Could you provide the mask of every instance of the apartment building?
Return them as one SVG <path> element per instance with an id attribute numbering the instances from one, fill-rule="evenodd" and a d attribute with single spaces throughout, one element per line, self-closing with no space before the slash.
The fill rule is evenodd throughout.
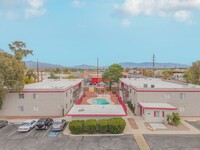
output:
<path id="1" fill-rule="evenodd" d="M 143 116 L 146 110 L 146 115 L 152 117 L 153 115 L 154 121 L 159 120 L 166 119 L 166 115 L 173 112 L 179 112 L 181 116 L 200 116 L 200 108 L 199 110 L 200 102 L 200 86 L 191 84 L 175 83 L 177 82 L 162 80 L 163 79 L 151 78 L 124 78 L 120 79 L 120 92 L 122 96 L 125 101 L 131 101 L 132 103 L 135 107 L 135 115 L 141 115 Z M 160 117 L 160 119 L 156 119 L 156 117 Z M 151 113 L 148 111 L 151 110 Z"/>
<path id="2" fill-rule="evenodd" d="M 7 94 L 3 103 L 2 109 L 0 111 L 0 116 L 11 116 L 9 117 L 18 116 L 64 116 L 70 109 L 76 101 L 77 100 L 83 95 L 83 80 L 81 79 L 48 79 L 41 82 L 26 85 L 21 93 L 11 92 Z"/>

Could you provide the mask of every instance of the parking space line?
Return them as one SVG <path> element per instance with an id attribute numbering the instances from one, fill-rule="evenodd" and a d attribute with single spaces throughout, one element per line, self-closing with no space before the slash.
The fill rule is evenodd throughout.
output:
<path id="1" fill-rule="evenodd" d="M 15 131 L 8 135 L 8 137 L 12 135 L 13 134 L 19 130 L 15 130 Z"/>
<path id="2" fill-rule="evenodd" d="M 0 129 L 3 130 L 9 127 L 10 125 L 11 127 L 11 124 L 7 124 L 9 125 L 3 127 L 3 128 Z"/>
<path id="3" fill-rule="evenodd" d="M 32 132 L 37 129 L 33 128 L 32 130 L 28 132 L 28 134 L 24 137 L 26 137 Z"/>
<path id="4" fill-rule="evenodd" d="M 51 127 L 50 125 L 49 129 L 42 135 L 45 136 L 48 132 L 49 130 L 50 132 Z"/>

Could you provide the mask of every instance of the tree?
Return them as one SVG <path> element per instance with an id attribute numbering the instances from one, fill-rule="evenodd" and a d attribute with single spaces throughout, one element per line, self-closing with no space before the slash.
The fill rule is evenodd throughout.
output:
<path id="1" fill-rule="evenodd" d="M 188 82 L 193 84 L 197 84 L 200 85 L 200 61 L 195 61 L 197 62 L 193 62 L 191 67 L 187 69 L 183 77 L 184 77 L 184 79 Z"/>
<path id="2" fill-rule="evenodd" d="M 18 91 L 22 90 L 24 85 L 24 72 L 25 68 L 24 64 L 20 61 L 16 59 L 11 55 L 5 52 L 1 51 L 0 54 L 0 108 L 1 108 L 3 101 L 4 98 L 6 94 L 9 90 L 13 90 Z"/>
<path id="3" fill-rule="evenodd" d="M 34 83 L 36 79 L 36 74 L 35 74 L 33 69 L 28 69 L 26 72 L 25 79 L 24 80 L 25 84 L 27 84 Z"/>
<path id="4" fill-rule="evenodd" d="M 30 54 L 33 55 L 33 51 L 31 50 L 26 49 L 26 44 L 24 42 L 20 41 L 16 41 L 11 44 L 8 44 L 8 45 L 10 49 L 14 54 L 14 56 L 17 60 L 22 61 L 23 58 Z"/>
<path id="5" fill-rule="evenodd" d="M 25 65 L 22 61 L 23 58 L 30 54 L 32 54 L 32 50 L 30 50 L 26 49 L 26 44 L 20 41 L 16 41 L 11 44 L 8 45 L 11 51 L 14 52 L 14 56 L 5 52 L 2 49 L 0 52 L 0 108 L 2 107 L 3 101 L 7 92 L 12 91 L 19 92 L 23 89 L 24 85 L 25 69 Z"/>
<path id="6" fill-rule="evenodd" d="M 162 72 L 164 76 L 164 78 L 167 78 L 172 77 L 173 73 L 173 71 L 171 70 L 165 70 Z"/>
<path id="7" fill-rule="evenodd" d="M 111 90 L 111 87 L 113 83 L 118 83 L 119 81 L 119 77 L 120 79 L 123 75 L 123 69 L 120 65 L 116 64 L 112 64 L 114 65 L 109 66 L 109 68 L 105 70 L 105 71 L 102 76 L 104 82 L 108 82 L 109 84 L 109 90 Z"/>

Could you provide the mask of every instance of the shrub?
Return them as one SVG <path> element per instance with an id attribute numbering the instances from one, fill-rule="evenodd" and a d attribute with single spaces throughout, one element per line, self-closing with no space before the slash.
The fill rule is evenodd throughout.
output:
<path id="1" fill-rule="evenodd" d="M 176 127 L 179 123 L 180 125 L 180 118 L 179 113 L 171 113 L 173 114 L 168 114 L 167 116 L 167 120 L 170 125 L 175 125 Z"/>
<path id="2" fill-rule="evenodd" d="M 97 122 L 99 133 L 106 134 L 104 133 L 108 133 L 108 129 L 109 125 L 108 127 L 109 123 L 109 120 L 105 119 L 100 119 L 102 120 L 98 120 L 98 124 Z"/>
<path id="3" fill-rule="evenodd" d="M 114 119 L 110 119 L 109 122 L 109 129 L 110 133 L 115 134 L 117 134 L 122 133 L 126 125 L 126 123 L 124 119 L 120 118 L 112 118 Z"/>
<path id="4" fill-rule="evenodd" d="M 82 120 L 74 120 L 70 122 L 69 125 L 69 130 L 70 130 L 72 134 L 80 134 L 84 132 L 84 122 L 86 121 Z"/>
<path id="5" fill-rule="evenodd" d="M 133 105 L 131 102 L 132 101 L 128 101 L 127 103 L 129 108 L 134 112 L 135 107 Z"/>
<path id="6" fill-rule="evenodd" d="M 92 134 L 94 134 L 96 130 L 97 122 L 98 121 L 94 120 L 90 119 L 92 120 L 86 120 L 85 124 L 85 128 L 87 132 L 87 133 Z"/>

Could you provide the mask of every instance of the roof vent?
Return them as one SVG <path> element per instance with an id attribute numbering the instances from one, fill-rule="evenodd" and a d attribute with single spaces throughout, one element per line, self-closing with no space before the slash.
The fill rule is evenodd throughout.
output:
<path id="1" fill-rule="evenodd" d="M 155 88 L 155 84 L 154 86 L 152 83 L 151 88 Z"/>
<path id="2" fill-rule="evenodd" d="M 143 85 L 144 88 L 148 88 L 148 85 L 146 84 Z"/>

